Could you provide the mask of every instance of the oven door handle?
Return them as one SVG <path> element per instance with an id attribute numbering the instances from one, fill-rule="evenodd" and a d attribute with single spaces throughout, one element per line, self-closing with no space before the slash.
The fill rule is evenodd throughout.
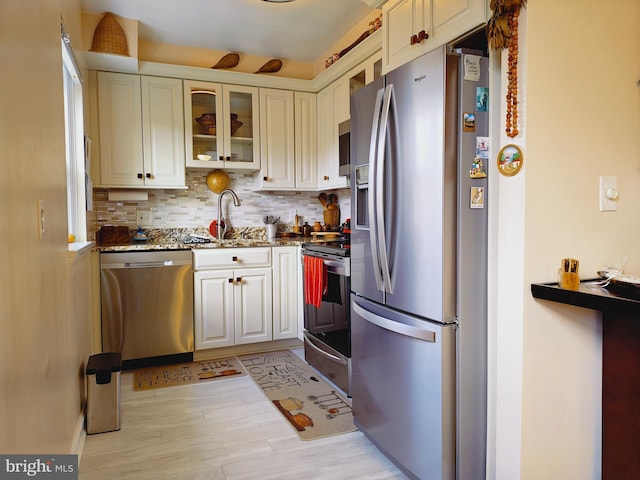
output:
<path id="1" fill-rule="evenodd" d="M 338 261 L 326 260 L 327 259 L 323 260 L 324 264 L 329 267 L 344 267 L 344 263 Z"/>
<path id="2" fill-rule="evenodd" d="M 345 360 L 319 348 L 318 346 L 313 343 L 313 339 L 307 332 L 303 332 L 304 336 L 308 340 L 308 345 L 318 352 L 324 356 L 328 357 L 338 363 L 342 365 L 347 365 L 347 362 Z"/>

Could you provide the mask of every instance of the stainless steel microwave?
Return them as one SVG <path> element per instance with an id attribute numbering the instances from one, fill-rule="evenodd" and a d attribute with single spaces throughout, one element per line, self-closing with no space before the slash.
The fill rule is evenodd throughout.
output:
<path id="1" fill-rule="evenodd" d="M 350 176 L 350 120 L 346 120 L 338 125 L 339 151 L 339 176 Z"/>

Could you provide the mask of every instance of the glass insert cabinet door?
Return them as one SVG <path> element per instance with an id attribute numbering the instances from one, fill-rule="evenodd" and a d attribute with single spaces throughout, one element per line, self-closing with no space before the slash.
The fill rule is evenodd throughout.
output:
<path id="1" fill-rule="evenodd" d="M 187 139 L 186 166 L 190 168 L 223 168 L 235 170 L 260 170 L 258 117 L 259 88 L 184 80 L 185 108 L 185 132 Z"/>

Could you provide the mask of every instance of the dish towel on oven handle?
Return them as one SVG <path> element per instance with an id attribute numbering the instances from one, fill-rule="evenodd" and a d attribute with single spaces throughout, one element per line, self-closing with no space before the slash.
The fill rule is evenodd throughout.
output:
<path id="1" fill-rule="evenodd" d="M 326 292 L 328 281 L 328 275 L 326 266 L 322 258 L 305 255 L 303 264 L 304 268 L 304 281 L 305 303 L 312 305 L 319 309 L 322 300 L 322 296 Z"/>

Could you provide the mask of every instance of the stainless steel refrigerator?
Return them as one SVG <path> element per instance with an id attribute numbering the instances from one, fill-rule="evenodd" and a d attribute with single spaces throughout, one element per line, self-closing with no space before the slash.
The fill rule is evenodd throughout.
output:
<path id="1" fill-rule="evenodd" d="M 352 397 L 356 425 L 410 477 L 424 479 L 466 479 L 485 478 L 486 446 L 487 349 L 486 286 L 487 226 L 486 192 L 488 113 L 488 59 L 478 52 L 462 51 L 449 52 L 445 46 L 419 58 L 356 92 L 351 98 L 351 183 L 352 207 L 351 259 Z"/>

